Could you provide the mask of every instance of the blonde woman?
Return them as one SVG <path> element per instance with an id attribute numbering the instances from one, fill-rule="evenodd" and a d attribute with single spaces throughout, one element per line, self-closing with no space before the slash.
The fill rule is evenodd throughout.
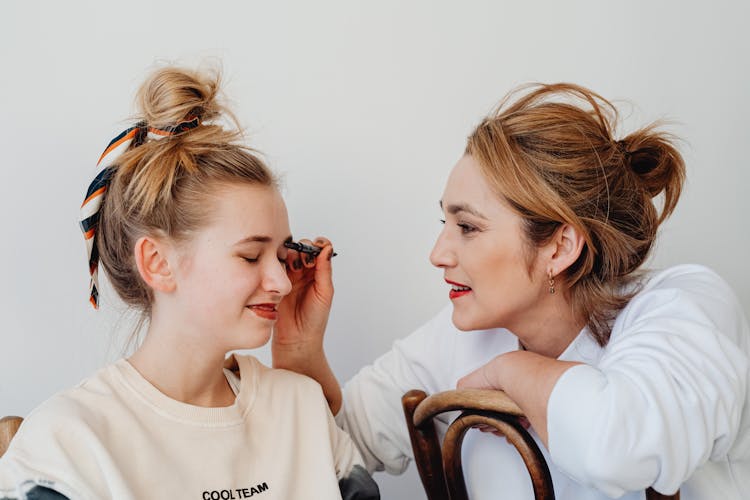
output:
<path id="1" fill-rule="evenodd" d="M 566 500 L 641 499 L 647 486 L 668 495 L 680 488 L 682 500 L 745 499 L 750 491 L 749 330 L 747 320 L 733 292 L 719 276 L 701 265 L 683 265 L 656 272 L 641 269 L 653 245 L 659 225 L 675 208 L 683 185 L 684 163 L 671 138 L 651 125 L 626 135 L 616 134 L 617 111 L 606 99 L 576 84 L 534 85 L 513 93 L 470 134 L 465 153 L 451 173 L 440 201 L 445 224 L 430 257 L 433 264 L 443 270 L 452 305 L 347 382 L 342 401 L 338 386 L 324 384 L 339 424 L 351 433 L 370 470 L 404 471 L 413 455 L 399 400 L 411 388 L 433 393 L 458 387 L 496 388 L 505 391 L 527 415 L 533 435 L 549 462 L 556 498 Z M 489 433 L 474 432 L 464 438 L 463 463 L 470 498 L 522 500 L 534 496 L 525 468 L 513 446 Z M 319 345 L 322 329 L 281 329 L 274 340 L 276 365 L 310 373 L 326 367 Z M 438 432 L 445 432 L 450 414 L 438 423 Z"/>

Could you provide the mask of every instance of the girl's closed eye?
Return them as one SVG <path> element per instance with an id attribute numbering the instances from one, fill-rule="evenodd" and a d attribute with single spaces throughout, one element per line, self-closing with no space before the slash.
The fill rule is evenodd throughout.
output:
<path id="1" fill-rule="evenodd" d="M 258 259 L 258 257 L 242 257 L 246 262 L 251 263 L 257 263 Z"/>

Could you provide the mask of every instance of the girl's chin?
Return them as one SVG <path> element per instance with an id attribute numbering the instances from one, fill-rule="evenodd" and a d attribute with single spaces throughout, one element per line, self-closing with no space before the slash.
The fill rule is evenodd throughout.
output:
<path id="1" fill-rule="evenodd" d="M 256 327 L 249 331 L 244 331 L 238 334 L 237 338 L 239 346 L 235 349 L 254 349 L 259 348 L 267 344 L 271 338 L 272 334 L 272 330 L 270 327 L 266 328 L 260 327 L 261 328 Z"/>

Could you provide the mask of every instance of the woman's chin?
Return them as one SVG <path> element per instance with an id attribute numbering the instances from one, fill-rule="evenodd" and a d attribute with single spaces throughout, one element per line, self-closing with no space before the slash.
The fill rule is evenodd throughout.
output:
<path id="1" fill-rule="evenodd" d="M 458 330 L 463 331 L 470 331 L 478 329 L 476 326 L 477 322 L 475 318 L 465 313 L 458 312 L 454 306 L 452 317 L 452 321 L 454 325 Z"/>
<path id="2" fill-rule="evenodd" d="M 502 319 L 496 316 L 485 314 L 477 314 L 476 311 L 471 311 L 464 309 L 459 309 L 454 306 L 452 317 L 452 321 L 455 327 L 461 331 L 467 331 L 488 330 L 498 328 L 502 328 L 503 323 Z"/>

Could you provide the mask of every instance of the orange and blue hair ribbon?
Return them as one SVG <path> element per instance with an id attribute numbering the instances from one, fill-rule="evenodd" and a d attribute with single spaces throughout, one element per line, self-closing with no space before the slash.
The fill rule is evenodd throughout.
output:
<path id="1" fill-rule="evenodd" d="M 107 189 L 117 168 L 116 160 L 126 151 L 132 147 L 136 147 L 144 143 L 148 139 L 159 140 L 195 128 L 200 124 L 200 119 L 196 117 L 191 117 L 173 126 L 161 127 L 148 127 L 145 122 L 140 122 L 134 126 L 127 129 L 111 140 L 97 162 L 97 174 L 89 186 L 85 198 L 81 207 L 80 226 L 84 236 L 87 250 L 89 271 L 91 277 L 89 300 L 94 307 L 98 309 L 99 299 L 98 266 L 99 260 L 96 235 L 99 224 L 101 209 Z"/>

